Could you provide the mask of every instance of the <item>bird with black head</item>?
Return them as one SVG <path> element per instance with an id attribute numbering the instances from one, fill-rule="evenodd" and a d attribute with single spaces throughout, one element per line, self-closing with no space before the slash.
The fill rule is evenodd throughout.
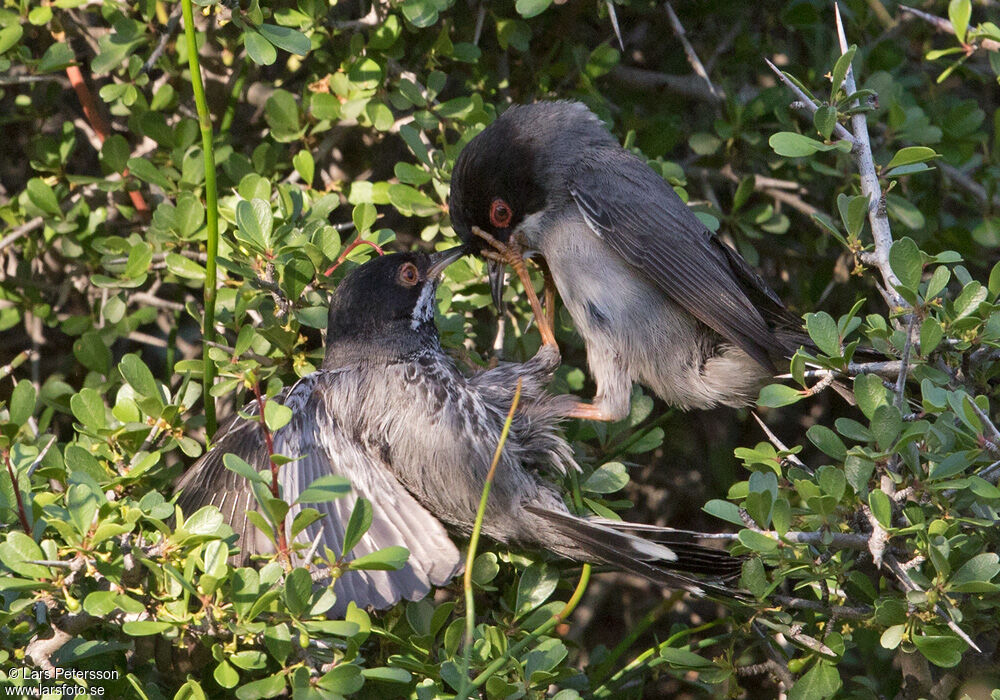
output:
<path id="1" fill-rule="evenodd" d="M 760 387 L 776 373 L 776 363 L 791 356 L 802 340 L 801 323 L 738 253 L 707 229 L 662 177 L 637 156 L 624 149 L 586 106 L 576 102 L 558 101 L 511 107 L 463 147 L 453 171 L 449 206 L 452 223 L 460 239 L 489 260 L 491 284 L 498 305 L 503 282 L 503 263 L 510 263 L 522 279 L 545 344 L 555 343 L 554 332 L 542 313 L 523 261 L 522 252 L 543 256 L 561 298 L 585 344 L 589 368 L 598 388 L 593 403 L 577 403 L 569 415 L 592 420 L 619 420 L 627 415 L 633 380 L 647 386 L 668 403 L 683 408 L 709 408 L 717 405 L 742 406 L 754 400 Z"/>
<path id="2" fill-rule="evenodd" d="M 282 496 L 290 503 L 316 478 L 335 473 L 351 480 L 352 495 L 316 505 L 323 516 L 298 535 L 299 543 L 315 542 L 339 553 L 353 505 L 362 496 L 374 506 L 372 524 L 350 556 L 358 557 L 392 545 L 409 549 L 407 565 L 396 571 L 347 571 L 334 582 L 339 612 L 353 599 L 358 605 L 385 608 L 402 599 L 417 600 L 458 573 L 462 559 L 448 532 L 463 536 L 471 533 L 482 489 L 518 384 L 522 392 L 497 469 L 482 532 L 500 543 L 544 550 L 579 561 L 606 563 L 662 584 L 699 592 L 728 593 L 725 580 L 739 573 L 740 560 L 718 550 L 699 546 L 689 533 L 599 519 L 584 519 L 569 512 L 555 486 L 540 477 L 540 471 L 562 475 L 579 468 L 557 426 L 572 398 L 550 394 L 545 388 L 561 359 L 555 346 L 545 346 L 527 363 L 507 363 L 466 377 L 442 348 L 434 320 L 435 292 L 442 269 L 465 252 L 461 247 L 433 254 L 401 253 L 376 258 L 350 272 L 337 287 L 330 303 L 325 360 L 320 368 L 275 398 L 293 411 L 290 422 L 273 434 L 274 451 L 296 459 L 279 468 Z M 267 448 L 259 421 L 238 418 L 225 429 L 215 444 L 178 482 L 178 503 L 186 514 L 209 503 L 218 507 L 237 535 L 244 560 L 253 554 L 274 551 L 271 542 L 255 531 L 244 513 L 257 507 L 249 482 L 223 465 L 224 454 L 235 453 L 257 470 L 268 468 Z M 290 523 L 300 509 L 294 506 L 287 516 Z"/>

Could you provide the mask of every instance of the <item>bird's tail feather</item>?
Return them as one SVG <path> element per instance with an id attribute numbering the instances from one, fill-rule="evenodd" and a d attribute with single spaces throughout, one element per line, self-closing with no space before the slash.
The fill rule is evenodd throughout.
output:
<path id="1" fill-rule="evenodd" d="M 649 526 L 641 526 L 605 519 L 584 519 L 570 514 L 528 505 L 527 510 L 544 521 L 545 525 L 565 542 L 551 542 L 551 548 L 573 559 L 605 564 L 643 577 L 659 585 L 683 589 L 700 596 L 716 596 L 731 599 L 747 599 L 748 595 L 731 583 L 739 576 L 743 560 L 722 551 L 697 544 L 693 533 Z"/>

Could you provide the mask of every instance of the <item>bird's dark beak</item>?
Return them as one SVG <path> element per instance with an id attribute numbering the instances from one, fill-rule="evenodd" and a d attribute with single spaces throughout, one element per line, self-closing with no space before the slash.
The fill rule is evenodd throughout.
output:
<path id="1" fill-rule="evenodd" d="M 431 264 L 427 271 L 426 275 L 427 279 L 436 280 L 447 267 L 468 252 L 466 245 L 460 245 L 446 250 L 433 253 L 429 256 Z"/>
<path id="2" fill-rule="evenodd" d="M 503 296 L 505 285 L 505 267 L 503 263 L 493 260 L 487 260 L 489 282 L 493 301 L 496 308 L 499 313 L 503 314 L 504 310 Z"/>

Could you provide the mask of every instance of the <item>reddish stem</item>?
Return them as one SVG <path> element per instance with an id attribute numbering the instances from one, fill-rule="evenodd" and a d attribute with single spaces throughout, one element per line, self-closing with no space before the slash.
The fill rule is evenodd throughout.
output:
<path id="1" fill-rule="evenodd" d="M 68 78 L 77 95 L 82 107 L 84 114 L 94 130 L 99 140 L 103 144 L 110 134 L 110 127 L 99 111 L 95 100 L 84 79 L 82 72 L 78 66 L 72 65 L 65 68 Z M 149 218 L 150 210 L 141 193 L 135 189 L 128 192 L 133 205 L 143 218 Z M 128 168 L 122 171 L 123 178 L 128 175 Z"/>
<path id="2" fill-rule="evenodd" d="M 260 393 L 258 383 L 254 381 L 252 388 L 258 406 L 259 420 L 264 436 L 272 478 L 271 489 L 272 495 L 276 498 L 280 498 L 278 479 L 278 473 L 279 467 L 272 458 L 274 452 L 273 439 L 270 431 L 266 424 L 265 411 L 266 398 Z M 284 521 L 277 523 L 277 545 L 279 553 L 288 561 L 288 546 Z"/>
<path id="3" fill-rule="evenodd" d="M 10 458 L 9 450 L 3 450 L 3 457 L 10 477 L 18 508 L 18 512 L 21 524 L 26 534 L 31 536 L 32 530 L 26 512 L 19 487 Z"/>
<path id="4" fill-rule="evenodd" d="M 337 261 L 330 268 L 326 270 L 325 275 L 328 276 L 332 274 L 344 261 L 349 253 L 354 249 L 360 245 L 368 245 L 375 249 L 380 256 L 385 254 L 384 250 L 379 246 L 373 242 L 358 238 L 347 246 L 338 257 Z"/>

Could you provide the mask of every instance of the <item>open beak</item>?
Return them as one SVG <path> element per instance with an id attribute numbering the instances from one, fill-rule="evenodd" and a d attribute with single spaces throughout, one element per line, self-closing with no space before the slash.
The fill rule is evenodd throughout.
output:
<path id="1" fill-rule="evenodd" d="M 426 277 L 429 279 L 437 280 L 445 268 L 469 252 L 466 245 L 460 245 L 449 249 L 430 254 L 431 264 L 427 271 Z"/>
<path id="2" fill-rule="evenodd" d="M 504 314 L 504 307 L 503 296 L 505 285 L 505 265 L 499 261 L 489 260 L 487 262 L 489 282 L 493 301 L 496 308 L 500 314 Z"/>

